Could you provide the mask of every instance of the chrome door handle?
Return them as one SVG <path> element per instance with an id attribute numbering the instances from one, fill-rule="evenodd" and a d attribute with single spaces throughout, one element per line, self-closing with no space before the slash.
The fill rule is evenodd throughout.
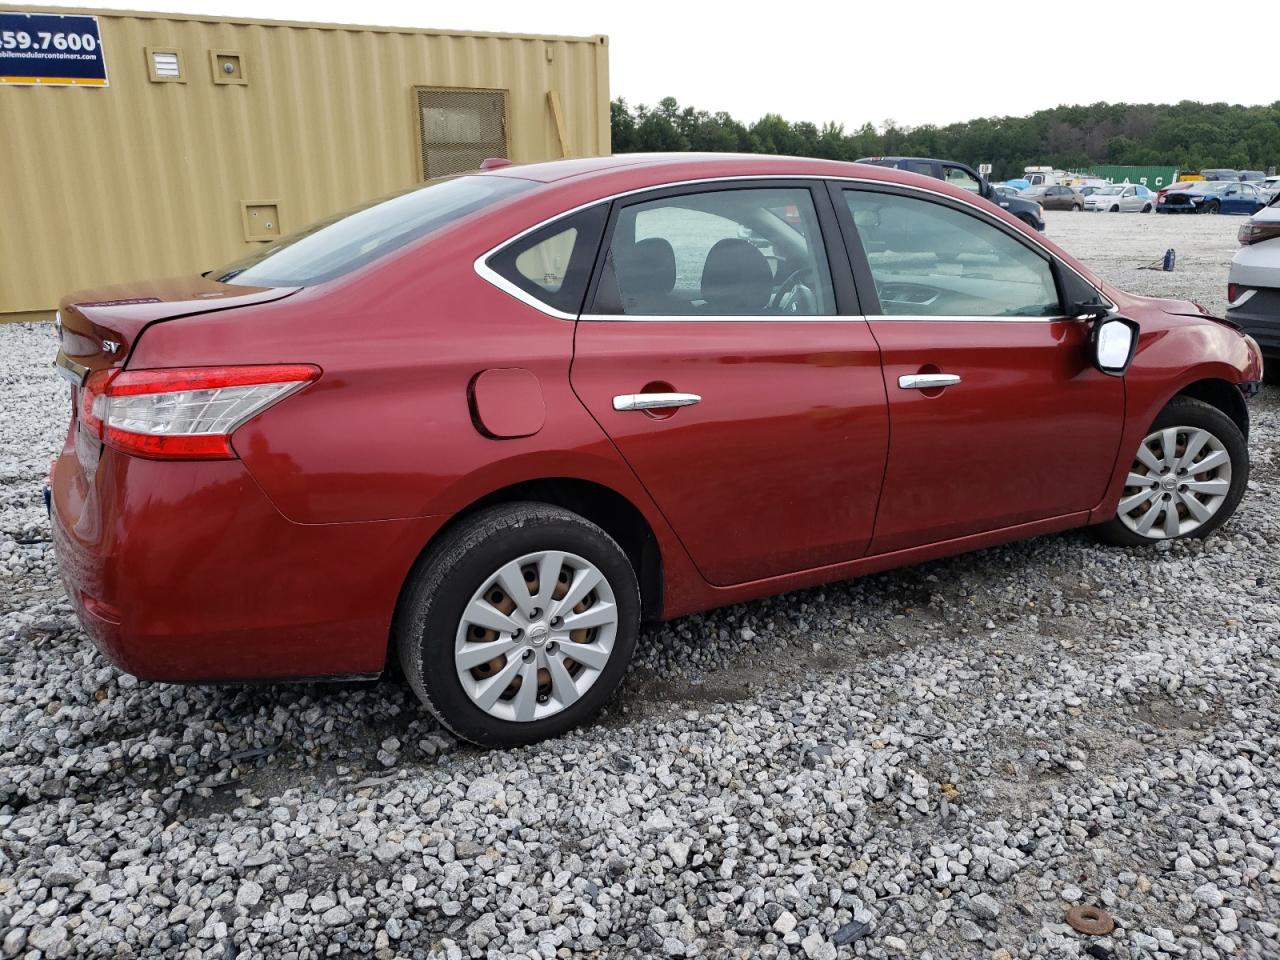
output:
<path id="1" fill-rule="evenodd" d="M 616 395 L 613 399 L 613 408 L 617 411 L 638 411 L 688 406 L 698 403 L 701 399 L 700 395 L 685 393 L 643 393 L 637 394 Z"/>
<path id="2" fill-rule="evenodd" d="M 961 382 L 961 376 L 953 374 L 918 374 L 914 375 L 903 375 L 898 378 L 898 386 L 903 389 L 934 389 L 954 385 Z"/>

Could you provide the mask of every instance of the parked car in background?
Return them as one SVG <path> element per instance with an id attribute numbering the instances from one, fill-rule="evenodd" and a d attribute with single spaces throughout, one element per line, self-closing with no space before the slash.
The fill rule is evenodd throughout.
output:
<path id="1" fill-rule="evenodd" d="M 987 180 L 966 164 L 954 161 L 915 157 L 874 157 L 861 159 L 855 162 L 899 169 L 941 179 L 993 202 L 1037 231 L 1044 231 L 1043 207 L 1038 203 L 1019 196 L 1000 196 Z"/>
<path id="2" fill-rule="evenodd" d="M 1111 184 L 1086 197 L 1084 201 L 1084 210 L 1091 212 L 1151 212 L 1155 206 L 1155 196 L 1146 186 L 1131 184 Z"/>
<path id="3" fill-rule="evenodd" d="M 1239 170 L 1224 168 L 1215 168 L 1201 171 L 1201 175 L 1205 181 L 1217 182 L 1226 181 L 1237 181 L 1241 178 Z"/>
<path id="4" fill-rule="evenodd" d="M 1050 185 L 1048 186 L 1034 186 L 1022 191 L 1021 196 L 1038 203 L 1045 209 L 1083 211 L 1085 198 L 1073 188 L 1062 185 Z"/>
<path id="5" fill-rule="evenodd" d="M 1157 207 L 1158 212 L 1167 213 L 1236 214 L 1251 215 L 1266 206 L 1267 196 L 1252 184 L 1236 181 L 1200 181 L 1181 189 L 1167 192 Z"/>
<path id="6" fill-rule="evenodd" d="M 457 735 L 485 745 L 528 744 L 566 731 L 596 714 L 624 677 L 642 624 L 1067 528 L 1094 526 L 1103 541 L 1132 546 L 1207 536 L 1232 516 L 1249 481 L 1247 398 L 1262 373 L 1257 343 L 1186 301 L 1128 295 L 970 189 L 872 166 L 786 157 L 659 153 L 515 165 L 429 182 L 329 219 L 203 275 L 86 291 L 61 300 L 56 368 L 70 383 L 68 430 L 50 474 L 52 539 L 70 602 L 94 643 L 122 670 L 151 680 L 200 682 L 380 675 L 394 656 L 413 691 Z"/>
<path id="7" fill-rule="evenodd" d="M 1280 176 L 1269 176 L 1261 183 L 1256 185 L 1261 190 L 1273 196 L 1280 192 Z"/>
<path id="8" fill-rule="evenodd" d="M 1239 179 L 1244 182 L 1259 183 L 1266 179 L 1266 172 L 1258 170 L 1244 170 L 1240 172 Z"/>
<path id="9" fill-rule="evenodd" d="M 1232 261 L 1228 279 L 1228 303 L 1227 318 L 1237 323 L 1258 342 L 1269 362 L 1280 369 L 1280 196 L 1276 196 L 1240 228 L 1238 236 L 1242 245 Z"/>
<path id="10" fill-rule="evenodd" d="M 1005 183 L 1003 184 L 993 184 L 993 189 L 995 193 L 1002 197 L 1017 197 L 1021 192 L 1020 188 L 1009 184 Z"/>
<path id="11" fill-rule="evenodd" d="M 1078 188 L 1077 192 L 1083 197 L 1089 197 L 1103 188 L 1099 185 L 1086 185 Z"/>

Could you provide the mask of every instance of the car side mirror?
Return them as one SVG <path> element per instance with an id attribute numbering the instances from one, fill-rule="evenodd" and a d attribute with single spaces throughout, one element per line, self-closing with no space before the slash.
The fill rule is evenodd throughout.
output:
<path id="1" fill-rule="evenodd" d="M 1101 372 L 1111 376 L 1123 376 L 1132 360 L 1138 343 L 1139 327 L 1136 322 L 1126 317 L 1116 315 L 1095 321 L 1090 338 L 1094 366 Z"/>
<path id="2" fill-rule="evenodd" d="M 1068 311 L 1068 315 L 1080 320 L 1091 321 L 1098 321 L 1106 319 L 1111 313 L 1112 309 L 1110 305 L 1095 298 L 1086 301 L 1072 302 Z"/>
<path id="3" fill-rule="evenodd" d="M 989 200 L 995 199 L 996 192 L 989 181 L 984 177 L 979 176 L 979 193 L 982 198 Z"/>

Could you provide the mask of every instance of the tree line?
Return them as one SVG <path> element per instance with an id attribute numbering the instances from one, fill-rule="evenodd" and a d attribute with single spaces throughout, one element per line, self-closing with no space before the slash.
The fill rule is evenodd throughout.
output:
<path id="1" fill-rule="evenodd" d="M 988 117 L 942 126 L 928 125 L 909 127 L 887 120 L 877 126 L 867 122 L 853 132 L 836 123 L 789 122 L 775 113 L 747 125 L 725 113 L 680 106 L 675 98 L 666 97 L 655 106 L 634 105 L 619 97 L 610 103 L 613 152 L 688 151 L 764 153 L 849 160 L 878 155 L 913 155 L 954 159 L 974 165 L 991 162 L 996 181 L 1019 175 L 1027 165 L 1046 164 L 1063 169 L 1085 169 L 1098 164 L 1171 165 L 1188 172 L 1212 167 L 1265 170 L 1280 163 L 1280 100 L 1264 107 L 1185 101 L 1174 104 L 1096 104 L 1053 107 L 1024 117 Z"/>

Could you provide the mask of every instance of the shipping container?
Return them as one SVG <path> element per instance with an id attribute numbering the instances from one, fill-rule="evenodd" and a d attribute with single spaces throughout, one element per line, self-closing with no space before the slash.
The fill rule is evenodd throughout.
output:
<path id="1" fill-rule="evenodd" d="M 487 156 L 522 162 L 610 153 L 607 38 L 492 34 L 97 10 L 0 5 L 0 25 L 17 40 L 0 42 L 0 181 L 3 185 L 5 228 L 0 234 L 0 319 L 47 318 L 64 292 L 119 281 L 208 270 L 324 216 L 425 179 L 475 168 Z"/>
<path id="2" fill-rule="evenodd" d="M 1171 166 L 1137 166 L 1105 165 L 1093 167 L 1089 175 L 1114 183 L 1126 183 L 1143 185 L 1154 191 L 1177 182 L 1178 176 L 1178 168 Z"/>

